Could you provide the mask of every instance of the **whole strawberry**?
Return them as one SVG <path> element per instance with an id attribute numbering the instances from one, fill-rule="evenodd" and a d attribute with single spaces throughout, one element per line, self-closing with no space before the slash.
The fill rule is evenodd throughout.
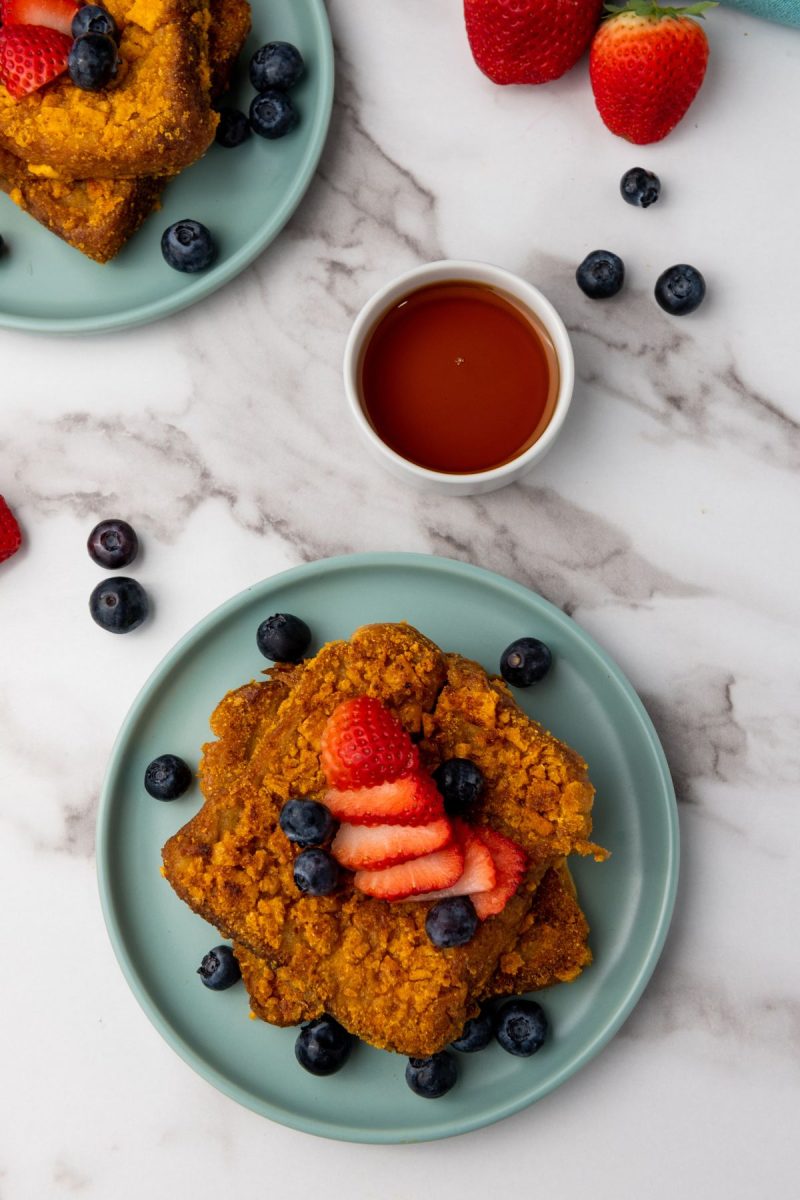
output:
<path id="1" fill-rule="evenodd" d="M 600 27 L 593 40 L 590 56 L 590 76 L 596 105 L 602 119 L 610 131 L 636 144 L 649 144 L 663 139 L 684 116 L 700 88 L 706 71 L 709 49 L 705 33 L 692 17 L 703 17 L 705 9 L 716 6 L 707 1 L 683 8 L 661 7 L 646 0 L 630 0 L 623 6 L 605 6 L 613 15 Z"/>
<path id="2" fill-rule="evenodd" d="M 556 79 L 574 66 L 586 48 L 600 18 L 604 0 L 463 0 L 467 32 L 474 59 L 481 71 L 497 84 L 539 84 Z"/>

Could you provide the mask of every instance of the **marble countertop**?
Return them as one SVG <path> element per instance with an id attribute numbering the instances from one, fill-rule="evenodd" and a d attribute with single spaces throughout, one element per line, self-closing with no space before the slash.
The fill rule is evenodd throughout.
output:
<path id="1" fill-rule="evenodd" d="M 800 1049 L 799 878 L 791 850 L 800 773 L 798 466 L 800 462 L 800 343 L 797 332 L 797 108 L 800 101 L 800 35 L 720 8 L 706 21 L 713 50 L 708 80 L 685 122 L 661 145 L 637 150 L 608 134 L 596 116 L 584 67 L 544 89 L 495 89 L 472 66 L 455 0 L 330 0 L 338 60 L 337 102 L 328 146 L 316 182 L 284 234 L 240 279 L 193 309 L 149 328 L 95 339 L 58 339 L 1 332 L 0 486 L 24 524 L 25 550 L 1 569 L 0 874 L 6 914 L 0 1162 L 2 1200 L 73 1195 L 101 1200 L 246 1194 L 373 1200 L 513 1194 L 744 1198 L 793 1192 Z M 479 563 L 528 585 L 562 607 L 610 651 L 645 699 L 667 750 L 680 800 L 683 866 L 676 914 L 664 956 L 639 1006 L 607 1049 L 556 1093 L 502 1124 L 446 1142 L 406 1147 L 351 1147 L 292 1132 L 240 1108 L 194 1074 L 160 1039 L 127 989 L 102 926 L 95 876 L 93 823 L 109 747 L 138 688 L 176 639 L 211 608 L 249 584 L 296 562 L 374 548 L 431 552 Z M 524 484 L 478 499 L 427 498 L 407 491 L 368 459 L 345 415 L 339 365 L 351 318 L 374 289 L 400 270 L 439 256 L 492 260 L 534 281 L 559 307 L 573 336 L 579 381 L 567 428 L 554 449 Z M 89 620 L 85 602 L 98 577 L 83 548 L 89 528 L 105 515 L 124 515 L 139 529 L 145 548 L 136 572 L 155 600 L 155 618 L 132 638 L 106 638 Z M 708 301 L 692 318 L 669 319 L 651 299 L 656 275 L 679 260 L 696 264 L 708 279 Z M 575 264 L 599 245 L 624 257 L 630 284 L 616 302 L 590 303 L 573 284 Z M 621 203 L 617 180 L 633 164 L 657 170 L 665 186 L 661 202 L 644 213 Z"/>

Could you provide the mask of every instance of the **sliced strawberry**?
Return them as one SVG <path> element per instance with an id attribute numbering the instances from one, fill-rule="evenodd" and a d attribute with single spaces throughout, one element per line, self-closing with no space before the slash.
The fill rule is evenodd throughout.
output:
<path id="1" fill-rule="evenodd" d="M 508 901 L 515 893 L 524 875 L 528 860 L 526 852 L 512 840 L 489 828 L 481 827 L 477 833 L 490 852 L 496 868 L 497 880 L 494 888 L 471 895 L 478 917 L 483 920 L 502 911 Z"/>
<path id="2" fill-rule="evenodd" d="M 414 898 L 421 900 L 437 900 L 452 896 L 469 895 L 474 898 L 475 894 L 489 891 L 495 888 L 497 881 L 497 874 L 492 855 L 487 846 L 476 830 L 458 821 L 454 821 L 454 830 L 458 844 L 462 847 L 464 854 L 464 864 L 461 876 L 443 889 L 438 889 L 434 892 L 420 894 Z"/>
<path id="3" fill-rule="evenodd" d="M 57 31 L 39 26 L 9 25 L 0 28 L 0 81 L 14 98 L 18 99 L 37 90 L 57 77 L 67 69 L 68 55 L 72 42 L 70 38 Z"/>
<path id="4" fill-rule="evenodd" d="M 4 498 L 0 495 L 0 564 L 19 550 L 21 543 L 21 535 L 19 526 L 14 515 L 8 506 Z"/>
<path id="5" fill-rule="evenodd" d="M 21 25 L 47 27 L 71 37 L 72 21 L 78 10 L 78 5 L 71 0 L 1 0 L 0 5 L 0 13 L 3 25 Z"/>
<path id="6" fill-rule="evenodd" d="M 354 878 L 355 887 L 369 896 L 394 901 L 415 897 L 419 893 L 439 892 L 451 885 L 462 873 L 464 862 L 463 851 L 458 843 L 454 842 L 444 848 L 401 864 L 374 871 L 358 871 Z"/>
<path id="7" fill-rule="evenodd" d="M 352 870 L 377 870 L 434 852 L 450 843 L 453 838 L 452 826 L 445 817 L 422 825 L 387 825 L 367 826 L 345 823 L 340 826 L 331 847 L 332 854 L 342 866 Z"/>
<path id="8" fill-rule="evenodd" d="M 329 786 L 339 789 L 371 787 L 400 778 L 418 768 L 418 754 L 415 746 L 397 718 L 379 700 L 366 696 L 360 696 L 341 702 L 331 715 L 323 733 L 321 747 L 321 765 Z"/>
<path id="9" fill-rule="evenodd" d="M 431 778 L 418 771 L 406 777 L 372 787 L 329 791 L 324 798 L 324 802 L 337 820 L 356 825 L 376 826 L 385 824 L 400 825 L 422 825 L 444 817 L 443 800 Z"/>

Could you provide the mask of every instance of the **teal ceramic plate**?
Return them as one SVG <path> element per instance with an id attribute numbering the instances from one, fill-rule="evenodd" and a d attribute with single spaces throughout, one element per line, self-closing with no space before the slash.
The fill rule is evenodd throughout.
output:
<path id="1" fill-rule="evenodd" d="M 323 0 L 251 0 L 254 26 L 238 63 L 231 102 L 246 110 L 254 93 L 247 80 L 246 65 L 252 52 L 266 41 L 287 40 L 299 46 L 307 64 L 306 75 L 292 94 L 301 115 L 300 125 L 282 140 L 268 141 L 253 135 L 239 148 L 226 149 L 213 143 L 205 157 L 172 181 L 164 191 L 162 208 L 151 216 L 111 263 L 97 265 L 53 235 L 0 194 L 0 230 L 8 246 L 0 271 L 0 326 L 50 333 L 98 332 L 144 324 L 196 303 L 236 276 L 256 258 L 281 230 L 307 189 L 322 153 L 332 108 L 334 65 L 330 31 Z M 220 254 L 215 266 L 197 275 L 184 275 L 166 266 L 160 251 L 160 235 L 170 223 L 190 216 L 213 230 Z"/>
<path id="2" fill-rule="evenodd" d="M 487 1125 L 536 1101 L 570 1077 L 609 1041 L 639 998 L 661 950 L 672 911 L 678 872 L 677 812 L 669 772 L 655 732 L 635 692 L 613 662 L 571 619 L 527 589 L 483 570 L 448 560 L 417 555 L 373 554 L 311 563 L 267 580 L 229 601 L 192 630 L 163 661 L 134 703 L 114 750 L 101 800 L 98 831 L 98 865 L 102 903 L 116 953 L 136 997 L 169 1044 L 208 1081 L 253 1110 L 298 1129 L 339 1139 L 369 1142 L 399 1142 L 439 1138 Z M 416 1097 L 403 1082 L 405 1059 L 361 1045 L 342 1072 L 325 1080 L 310 1076 L 294 1063 L 295 1032 L 249 1020 L 247 998 L 240 985 L 218 995 L 202 988 L 195 973 L 202 955 L 220 938 L 179 900 L 159 874 L 161 845 L 199 808 L 199 791 L 167 805 L 148 798 L 141 784 L 146 764 L 168 750 L 196 764 L 211 710 L 226 691 L 258 675 L 265 665 L 254 644 L 257 624 L 276 610 L 300 614 L 313 628 L 316 644 L 348 636 L 364 622 L 409 620 L 444 648 L 458 651 L 495 670 L 502 649 L 518 635 L 535 635 L 551 645 L 556 665 L 544 682 L 518 697 L 524 708 L 585 755 L 597 790 L 595 837 L 613 852 L 606 864 L 575 860 L 574 872 L 582 903 L 590 921 L 595 962 L 576 982 L 539 993 L 553 1025 L 550 1041 L 531 1059 L 514 1058 L 494 1045 L 477 1055 L 459 1055 L 460 1082 L 447 1096 L 433 1103 Z"/>

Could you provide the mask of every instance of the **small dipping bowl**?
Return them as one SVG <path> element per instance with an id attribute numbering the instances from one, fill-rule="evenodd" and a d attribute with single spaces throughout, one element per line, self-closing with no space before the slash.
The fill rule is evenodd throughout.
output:
<path id="1" fill-rule="evenodd" d="M 418 267 L 398 277 L 381 289 L 363 306 L 351 329 L 344 353 L 344 385 L 350 411 L 370 450 L 389 471 L 418 490 L 447 495 L 464 495 L 491 492 L 519 480 L 545 455 L 555 441 L 565 421 L 572 397 L 574 384 L 574 356 L 566 327 L 554 307 L 538 289 L 523 279 L 499 267 L 474 261 L 443 260 Z M 388 312 L 404 299 L 432 284 L 471 284 L 490 289 L 506 299 L 517 309 L 532 315 L 532 325 L 540 325 L 549 337 L 558 363 L 559 381 L 551 416 L 545 428 L 534 441 L 514 457 L 498 466 L 461 474 L 431 469 L 411 461 L 395 451 L 380 437 L 367 414 L 362 393 L 362 371 L 364 358 L 372 336 Z"/>

